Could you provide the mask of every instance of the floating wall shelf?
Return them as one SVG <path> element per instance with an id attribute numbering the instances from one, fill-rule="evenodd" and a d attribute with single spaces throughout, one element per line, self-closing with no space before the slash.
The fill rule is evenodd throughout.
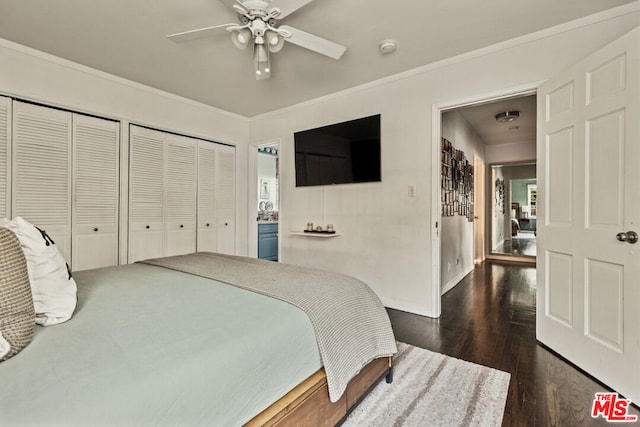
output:
<path id="1" fill-rule="evenodd" d="M 339 236 L 339 234 L 337 233 L 331 233 L 311 232 L 297 231 L 293 231 L 289 233 L 292 235 L 311 237 L 324 238 L 329 238 Z"/>

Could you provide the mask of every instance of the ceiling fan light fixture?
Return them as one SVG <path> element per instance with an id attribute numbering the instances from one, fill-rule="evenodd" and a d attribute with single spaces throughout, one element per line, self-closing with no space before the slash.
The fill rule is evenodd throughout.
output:
<path id="1" fill-rule="evenodd" d="M 270 77 L 270 64 L 269 53 L 275 53 L 281 50 L 286 41 L 320 54 L 335 59 L 340 59 L 347 48 L 324 38 L 286 25 L 280 25 L 280 20 L 311 2 L 313 0 L 220 0 L 231 7 L 238 16 L 240 24 L 232 23 L 210 26 L 168 35 L 166 36 L 176 43 L 180 43 L 199 38 L 208 37 L 218 30 L 223 28 L 231 34 L 232 41 L 238 49 L 243 50 L 251 43 L 253 44 L 254 66 L 255 74 L 257 79 L 265 79 Z"/>
<path id="2" fill-rule="evenodd" d="M 266 43 L 270 52 L 273 53 L 279 52 L 283 48 L 285 40 L 281 35 L 273 31 L 268 31 L 265 33 Z"/>
<path id="3" fill-rule="evenodd" d="M 248 44 L 251 39 L 252 35 L 250 30 L 246 28 L 245 28 L 231 32 L 231 37 L 232 41 L 237 48 L 243 50 L 246 48 Z"/>
<path id="4" fill-rule="evenodd" d="M 518 119 L 520 115 L 520 111 L 507 111 L 496 114 L 495 117 L 496 121 L 500 122 L 501 123 L 505 123 L 514 121 Z"/>

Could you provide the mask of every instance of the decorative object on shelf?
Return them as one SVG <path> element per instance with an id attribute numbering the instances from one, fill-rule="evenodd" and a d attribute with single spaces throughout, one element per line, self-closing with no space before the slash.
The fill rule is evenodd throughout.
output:
<path id="1" fill-rule="evenodd" d="M 442 216 L 453 216 L 457 214 L 466 217 L 470 223 L 474 218 L 474 197 L 473 178 L 474 170 L 473 165 L 469 163 L 463 151 L 455 149 L 452 143 L 444 138 L 442 138 L 441 176 L 441 196 Z"/>
<path id="2" fill-rule="evenodd" d="M 320 225 L 314 227 L 313 222 L 307 222 L 306 229 L 304 229 L 302 233 L 294 231 L 290 233 L 292 234 L 303 235 L 308 233 L 312 234 L 331 235 L 336 235 L 333 224 L 327 224 L 326 228 L 324 228 Z"/>

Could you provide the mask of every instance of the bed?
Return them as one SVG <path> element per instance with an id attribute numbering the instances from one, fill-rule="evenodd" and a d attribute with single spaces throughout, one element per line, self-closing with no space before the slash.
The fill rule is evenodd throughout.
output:
<path id="1" fill-rule="evenodd" d="M 318 328 L 318 318 L 325 316 L 326 300 L 311 315 L 298 306 L 307 304 L 272 295 L 285 282 L 298 283 L 302 295 L 307 284 L 331 295 L 327 278 L 335 277 L 340 286 L 334 293 L 341 296 L 344 276 L 266 261 L 208 253 L 200 253 L 74 273 L 78 295 L 77 306 L 71 320 L 49 327 L 36 327 L 32 342 L 16 355 L 0 364 L 0 426 L 171 425 L 310 425 L 336 425 L 366 392 L 381 379 L 391 375 L 391 357 L 396 348 L 387 314 L 380 303 L 372 321 L 370 309 L 359 309 L 361 300 L 371 299 L 371 290 L 341 306 L 345 312 L 337 316 L 344 323 L 329 325 L 341 335 L 336 341 L 352 340 L 354 335 L 362 336 L 361 343 L 337 356 Z M 339 359 L 352 358 L 358 352 L 357 361 L 345 367 Z M 253 280 L 261 290 L 253 289 L 242 280 Z"/>

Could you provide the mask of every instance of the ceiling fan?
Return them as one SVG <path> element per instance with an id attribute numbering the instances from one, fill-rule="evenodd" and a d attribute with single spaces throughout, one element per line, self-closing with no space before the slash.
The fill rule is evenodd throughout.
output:
<path id="1" fill-rule="evenodd" d="M 255 76 L 257 80 L 270 78 L 271 72 L 269 54 L 279 52 L 286 41 L 338 60 L 347 48 L 328 40 L 286 25 L 277 26 L 279 21 L 312 1 L 313 0 L 219 0 L 234 10 L 238 15 L 240 24 L 231 23 L 212 26 L 165 36 L 176 43 L 186 42 L 195 39 L 213 35 L 223 28 L 230 32 L 234 45 L 240 49 L 245 49 L 253 40 Z"/>

